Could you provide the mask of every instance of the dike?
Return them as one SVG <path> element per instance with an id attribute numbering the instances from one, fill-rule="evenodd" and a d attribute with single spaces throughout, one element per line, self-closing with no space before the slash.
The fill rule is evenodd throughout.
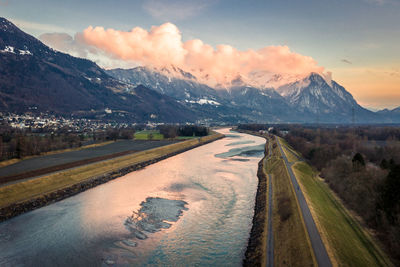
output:
<path id="1" fill-rule="evenodd" d="M 29 200 L 13 204 L 0 208 L 0 222 L 4 221 L 24 213 L 49 205 L 53 203 L 75 195 L 82 192 L 120 177 L 165 159 L 187 151 L 223 138 L 225 137 L 224 135 L 217 133 L 212 135 L 200 138 L 198 143 L 190 145 L 177 151 L 170 153 L 145 161 L 104 174 L 100 176 L 90 178 L 67 187 L 35 197 Z"/>
<path id="2" fill-rule="evenodd" d="M 252 222 L 252 227 L 249 238 L 244 260 L 243 261 L 243 266 L 261 266 L 264 257 L 266 253 L 266 241 L 267 229 L 266 225 L 267 215 L 267 177 L 264 171 L 264 159 L 268 156 L 267 145 L 266 143 L 265 147 L 264 156 L 258 164 L 258 169 L 257 174 L 258 180 L 258 184 L 255 202 L 254 214 Z M 264 138 L 266 137 L 250 132 L 245 132 L 245 133 L 259 136 Z"/>

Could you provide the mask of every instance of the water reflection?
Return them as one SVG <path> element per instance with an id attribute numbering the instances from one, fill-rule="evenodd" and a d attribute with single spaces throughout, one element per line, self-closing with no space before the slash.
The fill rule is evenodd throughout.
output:
<path id="1" fill-rule="evenodd" d="M 227 130 L 220 130 L 229 137 L 186 152 L 104 184 L 75 196 L 51 205 L 20 216 L 0 224 L 0 265 L 55 266 L 124 265 L 194 265 L 240 266 L 251 226 L 257 182 L 256 174 L 258 161 L 262 155 L 264 139 L 239 133 L 232 134 Z M 142 240 L 126 225 L 127 219 L 135 213 L 141 215 L 132 219 L 138 223 L 141 216 L 152 218 L 139 225 L 140 231 L 148 237 Z M 152 212 L 169 211 L 160 217 Z"/>

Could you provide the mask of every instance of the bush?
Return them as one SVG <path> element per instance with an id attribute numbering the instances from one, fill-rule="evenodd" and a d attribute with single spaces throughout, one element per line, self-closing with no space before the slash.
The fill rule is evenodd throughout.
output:
<path id="1" fill-rule="evenodd" d="M 278 213 L 282 222 L 285 221 L 290 218 L 291 214 L 292 216 L 291 203 L 290 198 L 286 196 L 281 196 L 279 197 L 278 198 Z"/>

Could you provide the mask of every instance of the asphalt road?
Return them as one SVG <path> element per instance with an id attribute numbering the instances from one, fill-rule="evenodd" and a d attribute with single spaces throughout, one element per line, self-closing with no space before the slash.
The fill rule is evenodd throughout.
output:
<path id="1" fill-rule="evenodd" d="M 319 266 L 332 266 L 332 265 L 326 250 L 311 214 L 310 210 L 306 201 L 303 193 L 293 172 L 292 168 L 292 164 L 289 163 L 287 158 L 282 148 L 278 138 L 277 137 L 277 142 L 281 152 L 283 158 L 288 170 L 300 207 L 307 230 L 316 259 Z"/>
<path id="2" fill-rule="evenodd" d="M 129 140 L 122 140 L 105 145 L 96 147 L 56 154 L 36 157 L 24 160 L 17 163 L 0 168 L 0 177 L 3 177 L 41 169 L 78 161 L 94 158 L 126 151 L 141 151 L 178 142 L 179 141 L 171 141 L 167 140 L 155 141 Z"/>
<path id="3" fill-rule="evenodd" d="M 273 213 L 272 215 L 273 205 L 273 200 L 272 195 L 273 197 L 272 186 L 272 178 L 270 174 L 267 174 L 269 180 L 269 184 L 268 189 L 269 187 L 268 198 L 268 219 L 267 240 L 267 255 L 266 266 L 268 267 L 272 267 L 274 266 L 273 262 L 274 260 L 274 243 L 273 234 L 272 219 Z M 269 149 L 268 150 L 268 154 L 267 158 L 271 157 L 272 151 L 271 142 L 268 138 L 268 145 Z"/>

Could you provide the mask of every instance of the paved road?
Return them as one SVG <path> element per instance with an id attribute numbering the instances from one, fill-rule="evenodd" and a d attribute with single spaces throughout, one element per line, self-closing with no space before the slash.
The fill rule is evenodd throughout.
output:
<path id="1" fill-rule="evenodd" d="M 273 234 L 272 219 L 273 213 L 272 215 L 273 207 L 273 200 L 272 195 L 273 197 L 272 186 L 272 178 L 270 174 L 268 174 L 269 186 L 268 185 L 269 190 L 268 195 L 268 219 L 267 240 L 267 257 L 266 266 L 268 267 L 272 267 L 274 266 L 273 261 L 274 263 L 274 243 Z M 272 152 L 272 148 L 270 139 L 268 139 L 268 154 L 267 159 L 271 156 Z"/>
<path id="2" fill-rule="evenodd" d="M 177 142 L 178 141 L 170 141 L 166 140 L 158 141 L 125 140 L 124 140 L 105 145 L 76 151 L 72 151 L 58 154 L 48 155 L 36 157 L 21 161 L 15 164 L 9 165 L 0 169 L 0 177 L 8 176 L 50 167 L 56 166 L 68 163 L 79 161 L 126 151 L 134 150 L 137 151 L 141 151 Z"/>
<path id="3" fill-rule="evenodd" d="M 311 243 L 317 262 L 319 266 L 326 266 L 328 267 L 332 265 L 326 250 L 311 214 L 310 210 L 307 204 L 303 193 L 301 190 L 297 180 L 292 170 L 291 164 L 289 163 L 287 158 L 282 148 L 278 138 L 277 137 L 277 142 L 286 165 L 293 185 L 295 190 L 296 195 L 303 215 L 304 220 L 309 236 Z"/>

